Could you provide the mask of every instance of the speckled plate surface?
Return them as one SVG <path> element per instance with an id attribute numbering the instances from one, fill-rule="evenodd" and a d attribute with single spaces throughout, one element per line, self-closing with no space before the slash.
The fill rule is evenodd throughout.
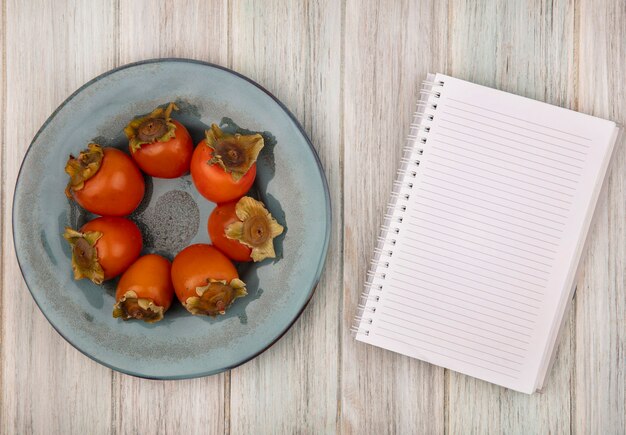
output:
<path id="1" fill-rule="evenodd" d="M 320 277 L 327 251 L 330 231 L 330 203 L 327 183 L 317 155 L 298 122 L 278 100 L 258 85 L 237 73 L 211 64 L 181 59 L 161 59 L 132 64 L 108 72 L 87 83 L 67 99 L 50 117 L 36 135 L 24 159 L 15 190 L 13 209 L 14 242 L 23 276 L 39 308 L 58 332 L 70 343 L 89 357 L 113 369 L 136 376 L 163 379 L 180 379 L 214 374 L 246 362 L 266 349 L 282 336 L 298 317 L 308 302 Z M 226 131 L 258 131 L 264 136 L 266 145 L 258 160 L 258 172 L 253 194 L 265 201 L 270 211 L 285 228 L 285 233 L 276 240 L 277 259 L 239 267 L 240 275 L 247 284 L 249 295 L 236 301 L 226 315 L 215 318 L 190 316 L 176 301 L 162 322 L 154 324 L 118 320 L 111 316 L 116 281 L 97 286 L 86 280 L 74 281 L 71 274 L 70 251 L 61 235 L 65 226 L 77 228 L 92 217 L 65 198 L 64 189 L 67 182 L 64 166 L 68 155 L 80 151 L 91 141 L 125 150 L 127 145 L 122 129 L 133 116 L 150 112 L 155 106 L 174 100 L 181 110 L 173 116 L 187 126 L 196 144 L 211 123 L 221 124 Z M 158 252 L 171 258 L 189 243 L 209 242 L 206 226 L 208 216 L 215 205 L 198 195 L 189 175 L 174 180 L 146 179 L 146 197 L 132 217 L 144 234 L 144 252 Z"/>

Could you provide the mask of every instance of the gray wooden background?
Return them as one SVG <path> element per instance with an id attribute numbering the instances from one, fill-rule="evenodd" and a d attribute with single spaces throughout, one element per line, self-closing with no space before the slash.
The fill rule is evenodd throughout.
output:
<path id="1" fill-rule="evenodd" d="M 193 433 L 451 433 L 570 433 L 625 434 L 626 393 L 625 198 L 626 149 L 621 141 L 593 231 L 575 301 L 544 395 L 526 396 L 424 363 L 355 342 L 348 331 L 400 155 L 420 81 L 428 71 L 439 71 L 626 124 L 626 2 L 622 0 L 483 1 L 237 0 L 138 1 L 126 0 L 43 1 L 2 0 L 1 19 L 2 256 L 0 433 L 7 434 Z M 122 375 L 96 364 L 71 347 L 50 327 L 31 299 L 16 263 L 11 232 L 11 205 L 17 170 L 31 138 L 55 107 L 84 82 L 116 66 L 137 60 L 167 56 L 196 58 L 228 66 L 256 80 L 280 98 L 301 121 L 320 154 L 330 184 L 334 216 L 332 242 L 324 275 L 311 304 L 287 335 L 262 356 L 230 372 L 207 378 L 174 382 L 149 381 Z"/>

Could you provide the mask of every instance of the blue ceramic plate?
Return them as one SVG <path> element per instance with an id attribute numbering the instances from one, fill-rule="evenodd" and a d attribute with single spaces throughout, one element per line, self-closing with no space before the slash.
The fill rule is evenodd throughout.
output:
<path id="1" fill-rule="evenodd" d="M 127 65 L 104 74 L 87 83 L 65 101 L 51 116 L 36 135 L 24 159 L 16 187 L 13 208 L 14 243 L 24 278 L 39 308 L 58 332 L 70 343 L 89 357 L 113 369 L 136 376 L 163 379 L 180 379 L 214 374 L 246 362 L 269 347 L 286 332 L 306 306 L 320 277 L 328 247 L 331 217 L 328 187 L 317 155 L 301 126 L 279 101 L 256 83 L 232 71 L 207 63 L 178 59 L 162 59 Z M 249 295 L 236 301 L 226 314 L 217 318 L 190 316 L 176 300 L 162 322 L 153 324 L 115 319 L 111 316 L 116 281 L 97 286 L 86 280 L 74 281 L 71 272 L 69 248 L 61 236 L 65 226 L 79 227 L 92 217 L 67 199 L 63 193 L 68 179 L 63 169 L 68 155 L 77 153 L 91 141 L 125 150 L 128 144 L 121 130 L 133 116 L 150 112 L 157 106 L 174 100 L 181 110 L 173 116 L 187 126 L 196 144 L 211 123 L 218 123 L 227 131 L 249 131 L 262 133 L 266 144 L 260 155 L 253 194 L 262 199 L 286 231 L 276 241 L 277 259 L 239 266 L 241 278 L 247 283 Z M 208 243 L 207 220 L 214 205 L 198 195 L 188 175 L 174 180 L 146 179 L 146 197 L 132 217 L 144 234 L 144 252 L 157 252 L 171 258 L 187 245 L 200 242 Z"/>

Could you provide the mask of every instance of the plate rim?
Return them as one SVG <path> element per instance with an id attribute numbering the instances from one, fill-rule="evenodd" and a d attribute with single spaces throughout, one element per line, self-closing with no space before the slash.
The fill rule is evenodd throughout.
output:
<path id="1" fill-rule="evenodd" d="M 11 225 L 13 244 L 19 269 L 26 287 L 39 310 L 47 321 L 60 336 L 75 349 L 90 359 L 114 371 L 138 378 L 154 380 L 176 380 L 191 379 L 210 376 L 225 372 L 249 362 L 263 353 L 279 341 L 291 328 L 300 317 L 308 305 L 319 284 L 328 256 L 329 244 L 332 231 L 332 207 L 328 181 L 318 154 L 310 139 L 299 121 L 287 107 L 273 94 L 257 82 L 238 72 L 226 67 L 209 62 L 195 59 L 179 57 L 167 57 L 163 58 L 153 58 L 125 64 L 106 71 L 87 81 L 68 96 L 48 117 L 38 130 L 31 141 L 22 159 L 13 190 Z M 326 218 L 326 229 L 322 251 L 322 257 L 315 272 L 315 277 L 302 306 L 286 326 L 273 340 L 260 350 L 230 365 L 216 370 L 197 372 L 180 375 L 150 376 L 120 368 L 95 357 L 82 349 L 59 330 L 42 308 L 40 303 L 31 289 L 23 269 L 15 234 L 16 222 L 16 210 L 15 205 L 20 178 L 27 158 L 39 136 L 54 119 L 63 108 L 81 92 L 100 80 L 119 71 L 142 65 L 164 63 L 189 63 L 222 70 L 248 82 L 270 97 L 288 116 L 304 138 L 312 153 L 322 180 L 325 200 Z"/>

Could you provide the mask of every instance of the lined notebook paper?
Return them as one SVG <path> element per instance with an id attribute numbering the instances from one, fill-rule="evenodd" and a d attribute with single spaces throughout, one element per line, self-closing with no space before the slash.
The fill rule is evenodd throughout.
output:
<path id="1" fill-rule="evenodd" d="M 409 137 L 409 142 L 367 283 L 355 329 L 356 339 L 529 394 L 542 387 L 566 309 L 573 293 L 576 270 L 619 129 L 615 123 L 438 74 L 428 76 Z"/>

